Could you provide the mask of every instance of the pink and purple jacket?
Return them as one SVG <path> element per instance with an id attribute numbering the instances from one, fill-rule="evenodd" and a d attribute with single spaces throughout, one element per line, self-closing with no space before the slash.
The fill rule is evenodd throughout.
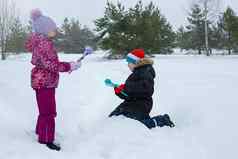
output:
<path id="1" fill-rule="evenodd" d="M 31 72 L 31 85 L 33 89 L 50 88 L 55 88 L 58 86 L 59 78 L 59 72 L 69 72 L 70 70 L 70 63 L 65 62 L 61 62 L 59 61 L 56 49 L 54 46 L 53 41 L 46 37 L 40 34 L 32 33 L 27 40 L 25 45 L 26 49 L 30 52 L 32 52 L 32 58 L 31 62 L 34 66 L 34 67 Z"/>

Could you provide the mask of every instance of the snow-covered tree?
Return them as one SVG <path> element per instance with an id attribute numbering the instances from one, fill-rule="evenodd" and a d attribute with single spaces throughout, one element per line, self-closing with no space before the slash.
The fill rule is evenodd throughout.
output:
<path id="1" fill-rule="evenodd" d="M 174 45 L 175 38 L 175 34 L 172 29 L 172 26 L 168 22 L 166 18 L 161 14 L 159 8 L 152 3 L 152 2 L 146 6 L 143 5 L 142 1 L 139 1 L 135 6 L 130 8 L 127 11 L 121 3 L 115 4 L 108 2 L 106 8 L 105 12 L 104 17 L 100 18 L 95 21 L 96 27 L 96 31 L 98 32 L 100 40 L 100 46 L 104 49 L 110 49 L 113 54 L 124 54 L 134 48 L 143 48 L 148 54 L 153 53 L 161 53 L 166 54 L 171 53 Z"/>
<path id="2" fill-rule="evenodd" d="M 0 41 L 1 55 L 1 59 L 4 60 L 6 59 L 6 43 L 11 33 L 11 28 L 14 24 L 14 20 L 16 16 L 16 10 L 15 3 L 11 0 L 0 0 Z"/>

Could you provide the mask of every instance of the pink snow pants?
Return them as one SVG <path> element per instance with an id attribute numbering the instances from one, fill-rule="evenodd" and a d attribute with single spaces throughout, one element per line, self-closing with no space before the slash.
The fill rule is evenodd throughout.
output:
<path id="1" fill-rule="evenodd" d="M 56 111 L 55 92 L 55 88 L 51 88 L 47 89 L 48 88 L 45 88 L 36 90 L 36 96 L 39 112 L 39 114 L 36 127 L 36 134 L 38 134 L 38 140 L 39 142 L 44 144 L 47 143 L 51 143 L 54 141 L 55 137 L 55 118 L 57 114 Z"/>

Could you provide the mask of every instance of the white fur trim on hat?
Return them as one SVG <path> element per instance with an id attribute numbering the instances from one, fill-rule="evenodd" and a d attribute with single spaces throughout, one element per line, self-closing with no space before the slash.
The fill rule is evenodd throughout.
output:
<path id="1" fill-rule="evenodd" d="M 140 59 L 140 58 L 131 53 L 130 52 L 127 56 L 135 60 L 135 61 L 139 61 Z"/>

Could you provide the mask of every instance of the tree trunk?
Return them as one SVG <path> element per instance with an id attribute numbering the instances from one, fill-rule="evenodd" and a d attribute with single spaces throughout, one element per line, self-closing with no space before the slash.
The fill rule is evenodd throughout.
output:
<path id="1" fill-rule="evenodd" d="M 209 56 L 210 56 L 209 50 L 208 37 L 208 22 L 207 17 L 208 15 L 206 14 L 208 14 L 207 1 L 205 1 L 205 45 L 206 55 Z"/>
<path id="2" fill-rule="evenodd" d="M 209 52 L 210 55 L 208 56 L 212 55 L 212 49 L 210 47 Z"/>
<path id="3" fill-rule="evenodd" d="M 1 41 L 1 60 L 5 60 L 6 58 L 6 56 L 4 50 L 4 43 L 2 39 Z"/>
<path id="4" fill-rule="evenodd" d="M 198 49 L 198 54 L 201 55 L 202 53 L 201 54 L 201 49 Z"/>
<path id="5" fill-rule="evenodd" d="M 229 46 L 228 51 L 228 55 L 231 55 L 232 46 L 232 42 L 231 35 L 232 34 L 230 30 L 228 33 L 228 48 Z"/>
<path id="6" fill-rule="evenodd" d="M 231 48 L 229 48 L 228 51 L 228 55 L 231 55 Z"/>
<path id="7" fill-rule="evenodd" d="M 4 44 L 2 44 L 1 47 L 1 60 L 6 60 L 6 54 L 4 48 Z"/>
<path id="8" fill-rule="evenodd" d="M 6 55 L 4 51 L 1 51 L 1 60 L 6 60 Z"/>

